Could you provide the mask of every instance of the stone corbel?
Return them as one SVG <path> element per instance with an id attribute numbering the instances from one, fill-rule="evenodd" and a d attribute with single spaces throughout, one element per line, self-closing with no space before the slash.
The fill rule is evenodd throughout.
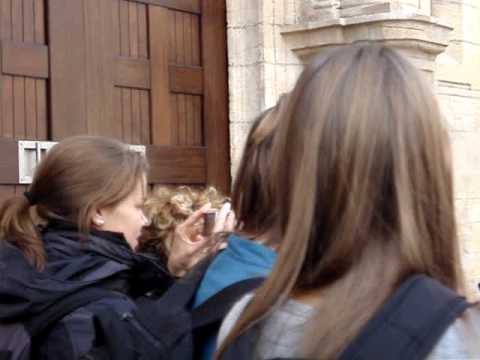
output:
<path id="1" fill-rule="evenodd" d="M 319 5 L 318 10 L 323 11 L 322 15 L 314 21 L 311 20 L 299 25 L 288 26 L 282 29 L 282 34 L 288 47 L 305 62 L 309 61 L 311 57 L 327 49 L 348 44 L 365 41 L 375 41 L 398 50 L 408 57 L 417 67 L 424 71 L 433 79 L 436 57 L 447 48 L 449 34 L 453 28 L 437 18 L 414 11 L 407 11 L 403 8 L 398 8 L 395 12 L 391 2 L 381 1 L 342 0 L 338 2 L 328 0 L 312 0 L 314 4 Z M 348 1 L 354 5 L 346 7 Z M 337 6 L 335 12 L 332 6 Z"/>

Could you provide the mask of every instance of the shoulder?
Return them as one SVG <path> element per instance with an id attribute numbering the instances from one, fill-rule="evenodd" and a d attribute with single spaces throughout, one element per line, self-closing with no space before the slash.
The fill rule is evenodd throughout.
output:
<path id="1" fill-rule="evenodd" d="M 220 345 L 223 341 L 228 335 L 239 318 L 253 297 L 254 293 L 250 293 L 243 296 L 240 300 L 235 303 L 225 317 L 223 321 L 218 334 L 218 338 L 217 345 Z"/>
<path id="2" fill-rule="evenodd" d="M 477 303 L 469 308 L 447 329 L 433 349 L 427 360 L 453 359 L 465 359 L 480 358 L 480 346 L 477 341 L 480 336 L 480 303 Z"/>
<path id="3" fill-rule="evenodd" d="M 76 359 L 90 352 L 94 347 L 98 340 L 98 336 L 103 336 L 103 333 L 107 333 L 112 331 L 117 332 L 119 327 L 124 327 L 122 316 L 132 312 L 136 307 L 135 303 L 126 296 L 116 294 L 112 292 L 112 296 L 93 301 L 88 304 L 78 308 L 64 317 L 54 325 L 45 339 L 44 345 L 40 348 L 46 349 L 50 352 L 58 353 L 60 358 L 67 358 Z M 69 355 L 66 356 L 67 351 Z"/>

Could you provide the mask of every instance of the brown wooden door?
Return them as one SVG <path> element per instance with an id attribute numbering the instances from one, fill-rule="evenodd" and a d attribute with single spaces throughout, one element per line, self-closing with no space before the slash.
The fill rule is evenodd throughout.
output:
<path id="1" fill-rule="evenodd" d="M 153 184 L 166 183 L 211 184 L 229 192 L 229 160 L 225 26 L 225 0 L 0 0 L 1 73 L 0 134 L 0 195 L 24 190 L 18 185 L 16 144 L 14 140 L 60 140 L 71 135 L 88 134 L 111 136 L 132 144 L 147 144 L 147 153 L 152 169 L 150 179 Z"/>

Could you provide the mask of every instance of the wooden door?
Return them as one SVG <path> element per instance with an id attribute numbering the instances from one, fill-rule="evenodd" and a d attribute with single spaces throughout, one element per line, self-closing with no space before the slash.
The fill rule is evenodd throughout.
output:
<path id="1" fill-rule="evenodd" d="M 224 191 L 229 192 L 229 161 L 225 21 L 225 0 L 0 0 L 1 73 L 0 134 L 0 196 L 24 189 L 18 185 L 18 155 L 16 140 L 60 140 L 71 135 L 88 134 L 111 136 L 131 144 L 145 145 L 152 170 L 150 180 L 154 184 L 212 184 Z"/>

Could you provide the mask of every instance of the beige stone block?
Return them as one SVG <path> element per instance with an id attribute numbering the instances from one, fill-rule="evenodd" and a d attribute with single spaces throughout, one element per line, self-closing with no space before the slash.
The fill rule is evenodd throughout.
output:
<path id="1" fill-rule="evenodd" d="M 467 217 L 471 223 L 480 223 L 480 198 L 473 198 L 468 200 L 468 212 Z"/>
<path id="2" fill-rule="evenodd" d="M 439 106 L 449 131 L 462 131 L 462 124 L 458 120 L 458 116 L 455 115 L 454 109 L 451 103 L 451 96 L 440 93 L 437 97 L 438 99 Z"/>
<path id="3" fill-rule="evenodd" d="M 432 5 L 432 15 L 446 21 L 453 29 L 449 36 L 450 41 L 446 51 L 446 53 L 456 61 L 461 62 L 463 57 L 463 51 L 461 45 L 457 42 L 463 38 L 463 26 L 462 28 L 463 9 L 461 1 L 442 0 L 433 0 Z"/>
<path id="4" fill-rule="evenodd" d="M 230 131 L 232 135 L 231 138 L 231 146 L 236 149 L 243 149 L 249 132 L 254 119 L 253 118 L 251 122 L 233 123 L 230 124 Z"/>
<path id="5" fill-rule="evenodd" d="M 286 45 L 285 41 L 282 35 L 281 34 L 281 27 L 279 26 L 275 26 L 274 36 L 275 52 L 275 63 L 278 64 L 287 64 L 287 53 L 289 50 Z"/>
<path id="6" fill-rule="evenodd" d="M 300 14 L 299 13 L 299 8 L 300 4 L 298 4 L 297 0 L 284 0 L 284 25 L 292 25 L 298 23 Z"/>
<path id="7" fill-rule="evenodd" d="M 480 243 L 480 223 L 475 223 L 473 224 L 472 235 L 472 241 L 477 242 L 475 243 Z M 480 269 L 480 262 L 478 265 Z"/>
<path id="8" fill-rule="evenodd" d="M 294 88 L 295 85 L 299 77 L 303 70 L 304 66 L 302 65 L 288 65 L 286 66 L 287 80 L 287 87 L 288 91 L 289 91 Z"/>
<path id="9" fill-rule="evenodd" d="M 228 0 L 226 6 L 227 4 L 227 27 L 241 27 L 257 25 L 261 20 L 261 11 L 260 4 L 262 3 L 257 0 Z"/>
<path id="10" fill-rule="evenodd" d="M 452 154 L 454 169 L 454 171 L 464 174 L 471 173 L 477 171 L 480 166 L 480 151 L 478 151 L 478 134 L 465 132 L 455 132 L 450 134 L 452 146 Z"/>
<path id="11" fill-rule="evenodd" d="M 455 179 L 456 199 L 480 198 L 480 171 L 470 171 L 462 173 L 457 171 L 455 174 Z"/>
<path id="12" fill-rule="evenodd" d="M 480 257 L 480 238 L 476 237 L 475 232 L 476 230 L 478 236 L 478 226 L 480 223 L 472 223 L 474 224 L 462 225 L 464 233 L 462 241 L 464 242 L 464 254 L 470 256 L 470 260 L 473 256 L 474 259 Z M 478 271 L 480 271 L 480 262 L 478 265 Z"/>
<path id="13" fill-rule="evenodd" d="M 289 91 L 287 80 L 286 67 L 286 65 L 281 65 L 281 64 L 275 66 L 276 91 L 277 97 L 277 99 L 280 95 Z"/>
<path id="14" fill-rule="evenodd" d="M 462 18 L 461 24 L 462 26 L 462 39 L 473 43 L 480 44 L 480 6 L 480 2 L 477 2 L 477 6 L 470 6 L 466 4 L 463 5 Z"/>
<path id="15" fill-rule="evenodd" d="M 235 179 L 241 159 L 241 157 L 243 153 L 243 148 L 241 149 L 233 148 L 232 146 L 230 155 L 231 159 L 231 173 L 232 179 Z"/>
<path id="16" fill-rule="evenodd" d="M 261 25 L 260 29 L 260 33 L 263 37 L 262 41 L 263 45 L 263 56 L 262 60 L 267 63 L 273 64 L 276 63 L 276 47 L 275 34 L 276 26 L 272 25 Z"/>
<path id="17" fill-rule="evenodd" d="M 262 60 L 264 49 L 263 39 L 259 35 L 260 33 L 257 25 L 256 27 L 250 27 L 229 29 L 227 33 L 228 47 L 228 59 L 229 65 L 249 65 L 256 64 Z"/>
<path id="18" fill-rule="evenodd" d="M 467 217 L 468 209 L 468 199 L 464 197 L 456 197 L 455 204 L 455 208 L 456 214 L 457 224 L 462 225 L 464 225 Z"/>
<path id="19" fill-rule="evenodd" d="M 263 80 L 264 88 L 264 92 L 265 108 L 271 107 L 275 105 L 278 97 L 277 93 L 276 74 L 276 69 L 277 65 L 267 63 L 263 65 L 263 69 L 264 81 Z"/>
<path id="20" fill-rule="evenodd" d="M 262 77 L 262 69 L 260 65 L 252 65 L 248 66 L 229 67 L 229 93 L 230 115 L 230 122 L 240 122 L 249 121 L 260 111 L 263 102 Z"/>
<path id="21" fill-rule="evenodd" d="M 263 1 L 259 1 L 259 6 L 261 7 L 262 15 L 262 23 L 266 25 L 273 25 L 275 22 L 275 14 L 278 10 L 280 3 L 274 0 L 261 0 Z"/>

